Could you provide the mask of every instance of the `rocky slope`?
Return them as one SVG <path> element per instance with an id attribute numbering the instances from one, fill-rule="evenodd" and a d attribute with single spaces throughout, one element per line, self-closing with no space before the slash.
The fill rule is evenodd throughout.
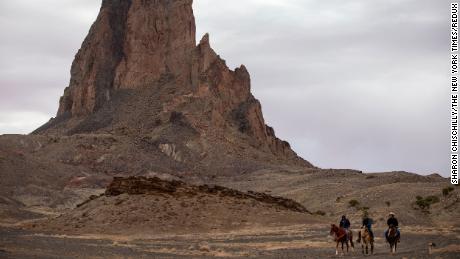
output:
<path id="1" fill-rule="evenodd" d="M 244 191 L 250 190 L 259 192 L 263 192 L 292 199 L 298 201 L 314 213 L 320 214 L 333 222 L 339 220 L 342 215 L 347 215 L 352 222 L 353 227 L 359 227 L 365 210 L 374 219 L 377 228 L 385 228 L 388 212 L 395 212 L 402 226 L 406 227 L 412 225 L 426 226 L 459 227 L 460 223 L 457 219 L 460 215 L 460 188 L 450 185 L 449 180 L 437 175 L 423 176 L 406 172 L 364 173 L 355 170 L 319 169 L 294 170 L 290 169 L 278 170 L 264 169 L 244 176 L 231 178 L 225 177 L 218 177 L 212 180 L 212 183 Z M 421 196 L 425 201 L 431 197 L 435 197 L 429 207 L 424 207 L 425 202 L 417 202 Z"/>

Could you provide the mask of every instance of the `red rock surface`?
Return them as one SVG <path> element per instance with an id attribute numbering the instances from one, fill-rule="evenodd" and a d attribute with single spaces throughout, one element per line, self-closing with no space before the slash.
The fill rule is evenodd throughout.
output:
<path id="1" fill-rule="evenodd" d="M 272 128 L 266 126 L 259 101 L 251 93 L 251 82 L 249 74 L 244 64 L 234 70 L 229 69 L 224 60 L 219 57 L 211 47 L 208 33 L 196 46 L 195 37 L 195 21 L 192 8 L 192 0 L 159 0 L 153 1 L 135 0 L 125 1 L 103 1 L 100 13 L 72 64 L 70 85 L 65 89 L 56 118 L 36 131 L 39 134 L 70 135 L 78 133 L 101 133 L 138 135 L 149 134 L 154 130 L 159 130 L 158 136 L 165 137 L 164 127 L 176 123 L 170 118 L 175 118 L 191 132 L 186 137 L 183 129 L 175 129 L 175 137 L 171 137 L 159 146 L 164 152 L 174 156 L 176 161 L 183 162 L 180 145 L 187 145 L 201 154 L 209 152 L 208 145 L 219 145 L 223 142 L 222 146 L 231 153 L 240 153 L 238 149 L 248 150 L 247 145 L 259 151 L 273 155 L 284 163 L 301 165 L 311 167 L 311 164 L 298 157 L 288 143 L 277 138 Z"/>

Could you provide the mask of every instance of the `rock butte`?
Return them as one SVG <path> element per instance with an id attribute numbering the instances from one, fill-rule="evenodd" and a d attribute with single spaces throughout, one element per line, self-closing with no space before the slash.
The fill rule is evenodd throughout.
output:
<path id="1" fill-rule="evenodd" d="M 160 144 L 158 148 L 179 162 L 184 162 L 183 152 L 205 153 L 211 150 L 204 146 L 225 144 L 240 149 L 254 149 L 277 158 L 277 163 L 313 167 L 310 163 L 297 156 L 288 143 L 277 138 L 272 127 L 266 126 L 259 101 L 250 92 L 250 76 L 245 66 L 230 70 L 224 61 L 211 48 L 208 34 L 204 35 L 197 46 L 195 38 L 195 21 L 192 8 L 192 0 L 157 0 L 153 1 L 135 0 L 126 1 L 116 0 L 104 0 L 98 17 L 72 63 L 70 83 L 60 100 L 59 110 L 56 117 L 33 133 L 37 134 L 60 135 L 70 135 L 82 133 L 105 133 L 138 136 L 156 131 L 158 136 L 166 136 L 166 128 L 170 129 L 174 124 L 184 126 L 188 129 L 179 129 L 177 134 Z M 183 136 L 187 130 L 192 134 Z"/>

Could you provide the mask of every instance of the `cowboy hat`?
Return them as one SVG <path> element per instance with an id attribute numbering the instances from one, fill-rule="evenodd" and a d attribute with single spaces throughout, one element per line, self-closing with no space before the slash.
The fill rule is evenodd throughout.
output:
<path id="1" fill-rule="evenodd" d="M 395 213 L 391 212 L 388 214 L 391 215 L 395 216 Z"/>

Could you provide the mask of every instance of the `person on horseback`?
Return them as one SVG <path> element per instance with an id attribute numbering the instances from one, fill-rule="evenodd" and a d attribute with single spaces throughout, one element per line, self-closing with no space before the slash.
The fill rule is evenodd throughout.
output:
<path id="1" fill-rule="evenodd" d="M 345 217 L 347 216 L 343 215 L 339 224 L 339 227 L 341 227 L 348 230 L 349 229 L 351 224 L 350 225 L 350 221 Z"/>
<path id="2" fill-rule="evenodd" d="M 372 239 L 374 239 L 374 234 L 372 230 L 373 219 L 369 218 L 367 211 L 365 214 L 364 212 L 362 223 L 362 228 L 365 227 L 367 228 Z M 361 238 L 360 232 L 358 238 L 358 243 L 360 242 Z"/>
<path id="3" fill-rule="evenodd" d="M 397 235 L 398 241 L 399 243 L 400 236 L 399 223 L 396 217 L 395 218 L 395 213 L 391 212 L 389 213 L 389 217 L 387 221 L 387 224 L 389 228 L 385 231 L 385 236 L 388 241 L 388 236 L 389 230 L 392 226 L 396 228 Z"/>
<path id="4" fill-rule="evenodd" d="M 350 228 L 351 225 L 349 219 L 347 219 L 345 215 L 343 215 L 340 221 L 339 226 L 340 227 L 344 229 L 345 229 L 345 230 L 347 234 L 347 240 L 349 240 L 349 236 Z"/>

